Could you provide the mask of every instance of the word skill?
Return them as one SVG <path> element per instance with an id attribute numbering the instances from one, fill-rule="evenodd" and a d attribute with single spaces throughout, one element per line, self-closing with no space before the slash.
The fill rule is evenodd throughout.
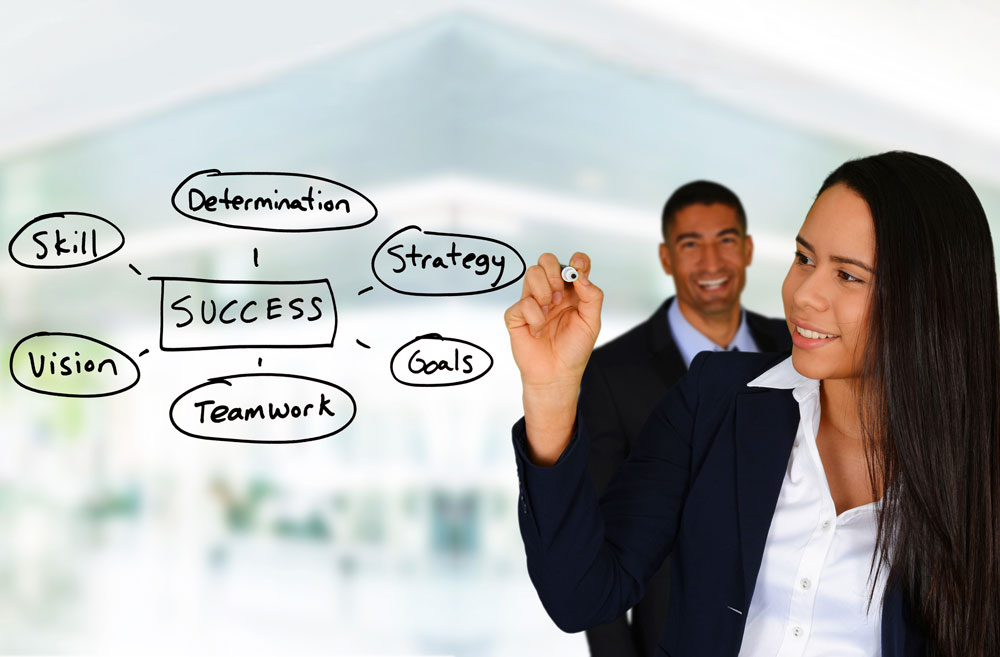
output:
<path id="1" fill-rule="evenodd" d="M 77 212 L 43 214 L 29 222 L 17 232 L 9 243 L 8 250 L 13 260 L 24 267 L 39 269 L 51 269 L 76 267 L 93 263 L 104 259 L 120 250 L 124 244 L 124 235 L 113 223 L 96 215 Z"/>

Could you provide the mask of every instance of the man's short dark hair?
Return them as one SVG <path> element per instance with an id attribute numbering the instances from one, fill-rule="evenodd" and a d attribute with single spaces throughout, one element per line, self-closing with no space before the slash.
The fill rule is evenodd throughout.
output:
<path id="1" fill-rule="evenodd" d="M 698 180 L 683 185 L 673 192 L 665 203 L 662 214 L 662 231 L 665 243 L 669 241 L 668 235 L 678 212 L 691 205 L 721 203 L 730 207 L 736 212 L 739 225 L 745 236 L 747 231 L 746 216 L 742 205 L 737 195 L 727 187 L 715 182 L 703 180 Z"/>

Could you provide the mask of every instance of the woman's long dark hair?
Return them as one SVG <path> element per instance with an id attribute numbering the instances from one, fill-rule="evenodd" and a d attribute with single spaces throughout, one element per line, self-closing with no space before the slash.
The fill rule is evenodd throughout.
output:
<path id="1" fill-rule="evenodd" d="M 888 567 L 889 579 L 902 587 L 907 604 L 920 616 L 921 630 L 930 641 L 929 654 L 950 657 L 1000 657 L 1000 325 L 993 246 L 985 212 L 969 183 L 951 167 L 931 157 L 905 152 L 889 152 L 845 163 L 826 178 L 819 193 L 835 184 L 845 184 L 866 200 L 874 222 L 875 262 L 866 348 L 859 392 L 869 474 L 874 490 L 884 490 L 878 525 L 877 568 Z"/>

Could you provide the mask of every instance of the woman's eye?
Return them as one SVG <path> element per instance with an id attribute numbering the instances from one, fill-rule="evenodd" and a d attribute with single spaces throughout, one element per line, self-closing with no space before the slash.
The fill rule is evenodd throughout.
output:
<path id="1" fill-rule="evenodd" d="M 845 271 L 841 270 L 838 273 L 840 277 L 844 280 L 848 282 L 863 282 L 862 280 L 856 277 Z"/>
<path id="2" fill-rule="evenodd" d="M 802 253 L 796 250 L 795 255 L 795 260 L 796 264 L 805 265 L 813 264 L 809 257 Z"/>

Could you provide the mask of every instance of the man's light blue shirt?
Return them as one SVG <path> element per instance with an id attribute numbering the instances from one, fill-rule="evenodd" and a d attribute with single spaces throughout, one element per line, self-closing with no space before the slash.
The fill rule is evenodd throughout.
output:
<path id="1" fill-rule="evenodd" d="M 741 317 L 739 327 L 731 343 L 725 348 L 718 346 L 694 327 L 681 312 L 678 302 L 675 298 L 667 310 L 667 318 L 669 327 L 686 366 L 690 367 L 691 362 L 697 354 L 703 351 L 730 351 L 736 349 L 740 351 L 759 352 L 760 350 L 751 336 L 746 319 L 746 312 L 741 307 Z"/>

